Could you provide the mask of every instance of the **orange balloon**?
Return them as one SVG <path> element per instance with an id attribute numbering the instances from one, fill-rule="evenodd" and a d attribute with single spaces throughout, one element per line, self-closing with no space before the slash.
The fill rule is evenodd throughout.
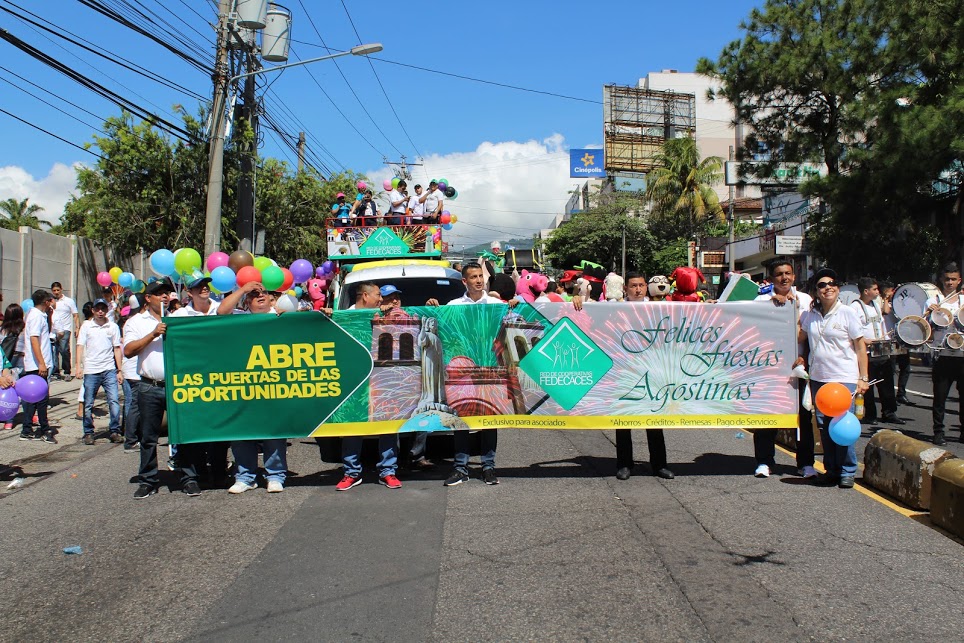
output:
<path id="1" fill-rule="evenodd" d="M 829 417 L 836 417 L 841 416 L 850 410 L 852 401 L 851 394 L 847 387 L 839 383 L 826 383 L 817 392 L 815 399 L 816 406 L 820 412 Z"/>

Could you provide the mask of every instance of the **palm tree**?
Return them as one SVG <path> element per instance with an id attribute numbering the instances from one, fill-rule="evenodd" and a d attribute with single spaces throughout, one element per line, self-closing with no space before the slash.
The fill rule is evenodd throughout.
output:
<path id="1" fill-rule="evenodd" d="M 36 213 L 44 210 L 44 208 L 35 204 L 28 205 L 28 198 L 18 202 L 15 198 L 10 198 L 0 202 L 0 222 L 0 226 L 8 229 L 15 230 L 22 226 L 30 227 L 41 230 L 41 226 L 45 226 L 49 228 L 52 224 L 38 218 Z"/>
<path id="2" fill-rule="evenodd" d="M 703 231 L 710 224 L 723 218 L 723 212 L 713 186 L 722 180 L 723 158 L 712 156 L 700 160 L 700 154 L 695 142 L 691 137 L 666 140 L 662 149 L 656 156 L 656 161 L 660 166 L 651 171 L 647 178 L 647 196 L 653 207 L 650 217 L 652 227 L 659 229 L 670 235 L 689 239 Z"/>

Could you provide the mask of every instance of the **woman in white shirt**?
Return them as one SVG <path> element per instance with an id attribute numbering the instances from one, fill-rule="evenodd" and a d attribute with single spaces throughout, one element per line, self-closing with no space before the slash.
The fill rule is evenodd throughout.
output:
<path id="1" fill-rule="evenodd" d="M 839 288 L 836 272 L 830 269 L 821 269 L 814 277 L 814 299 L 811 309 L 802 312 L 800 317 L 801 341 L 806 338 L 809 349 L 809 366 L 811 393 L 815 402 L 817 393 L 824 384 L 834 382 L 842 384 L 852 393 L 865 393 L 868 389 L 868 363 L 862 323 L 856 311 L 839 301 Z M 813 403 L 824 446 L 824 463 L 828 483 L 837 482 L 840 488 L 852 488 L 857 470 L 856 450 L 854 446 L 841 446 L 834 443 L 829 436 L 829 425 L 832 418 L 823 414 Z M 797 362 L 803 363 L 802 356 Z"/>

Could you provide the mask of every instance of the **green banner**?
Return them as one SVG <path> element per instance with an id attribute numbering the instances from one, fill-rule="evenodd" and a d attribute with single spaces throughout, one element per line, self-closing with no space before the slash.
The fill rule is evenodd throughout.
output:
<path id="1" fill-rule="evenodd" d="M 445 306 L 402 308 L 386 316 L 371 310 L 337 311 L 331 320 L 318 313 L 171 319 L 165 346 L 169 422 L 174 442 L 282 437 L 333 436 L 488 428 L 795 428 L 798 396 L 789 372 L 796 357 L 796 324 L 792 308 L 748 301 L 731 304 L 630 303 L 588 304 L 579 313 L 567 304 Z"/>

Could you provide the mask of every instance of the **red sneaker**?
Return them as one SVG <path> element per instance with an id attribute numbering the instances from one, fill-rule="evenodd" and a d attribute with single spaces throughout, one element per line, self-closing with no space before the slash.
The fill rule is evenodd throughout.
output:
<path id="1" fill-rule="evenodd" d="M 379 483 L 385 486 L 390 489 L 396 489 L 401 488 L 402 484 L 398 478 L 394 475 L 390 474 L 379 478 Z"/>
<path id="2" fill-rule="evenodd" d="M 336 490 L 341 491 L 345 491 L 350 489 L 362 483 L 362 477 L 354 477 L 346 475 L 340 482 L 336 484 Z"/>

